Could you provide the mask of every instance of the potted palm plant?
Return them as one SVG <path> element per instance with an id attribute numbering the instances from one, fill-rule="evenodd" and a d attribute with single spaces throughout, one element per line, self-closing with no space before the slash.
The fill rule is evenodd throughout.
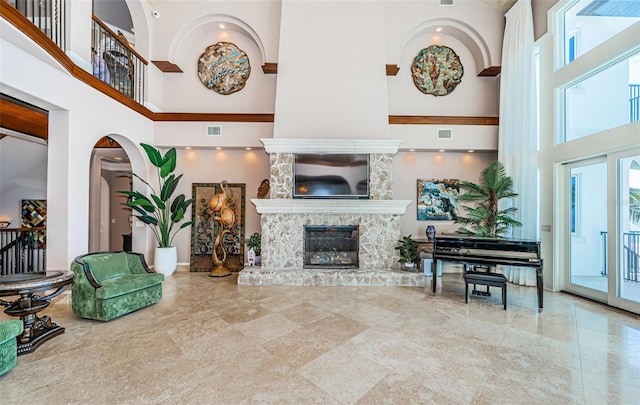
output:
<path id="1" fill-rule="evenodd" d="M 506 174 L 506 170 L 500 161 L 493 161 L 481 174 L 479 184 L 468 181 L 460 181 L 459 188 L 466 191 L 458 196 L 458 201 L 474 203 L 473 207 L 463 205 L 466 215 L 459 215 L 455 222 L 462 226 L 456 231 L 463 235 L 476 237 L 503 238 L 511 228 L 523 225 L 513 218 L 518 208 L 512 207 L 500 209 L 499 202 L 504 199 L 511 199 L 519 195 L 513 191 L 513 180 Z"/>
<path id="2" fill-rule="evenodd" d="M 168 275 L 172 274 L 177 265 L 177 255 L 175 246 L 172 246 L 172 242 L 177 232 L 191 225 L 192 221 L 182 222 L 187 208 L 193 203 L 194 199 L 186 200 L 184 193 L 172 198 L 182 176 L 174 173 L 176 166 L 176 149 L 172 148 L 163 156 L 159 150 L 149 144 L 140 143 L 145 151 L 150 162 L 157 170 L 158 184 L 157 189 L 135 173 L 130 173 L 147 185 L 151 191 L 150 198 L 137 191 L 123 191 L 119 192 L 128 196 L 127 202 L 122 204 L 130 208 L 137 213 L 136 217 L 151 228 L 157 241 L 157 246 L 154 256 L 154 267 L 156 271 Z"/>
<path id="3" fill-rule="evenodd" d="M 410 268 L 414 268 L 418 262 L 419 258 L 418 246 L 418 242 L 413 239 L 411 235 L 402 237 L 398 242 L 398 244 L 395 248 L 395 250 L 398 250 L 400 254 L 400 258 L 397 262 L 404 263 L 405 267 Z"/>

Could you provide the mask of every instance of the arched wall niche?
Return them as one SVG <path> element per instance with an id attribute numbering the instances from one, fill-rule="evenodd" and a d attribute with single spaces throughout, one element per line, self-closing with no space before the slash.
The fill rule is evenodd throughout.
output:
<path id="1" fill-rule="evenodd" d="M 458 20 L 449 18 L 440 18 L 423 22 L 408 33 L 405 38 L 395 57 L 396 64 L 398 64 L 401 56 L 405 50 L 406 46 L 414 40 L 419 37 L 427 35 L 447 35 L 453 37 L 461 42 L 468 48 L 472 55 L 476 65 L 477 73 L 479 73 L 484 69 L 493 65 L 499 65 L 499 63 L 494 63 L 491 58 L 491 53 L 486 42 L 476 30 L 467 24 Z"/>
<path id="2" fill-rule="evenodd" d="M 253 42 L 260 52 L 261 65 L 265 64 L 267 59 L 264 45 L 261 39 L 254 29 L 242 20 L 233 16 L 224 14 L 212 14 L 197 18 L 184 25 L 177 33 L 174 37 L 169 47 L 168 56 L 168 60 L 178 62 L 182 60 L 182 55 L 181 50 L 184 49 L 184 42 L 195 32 L 203 27 L 216 26 L 220 24 L 225 24 L 224 30 L 235 31 L 247 37 Z"/>

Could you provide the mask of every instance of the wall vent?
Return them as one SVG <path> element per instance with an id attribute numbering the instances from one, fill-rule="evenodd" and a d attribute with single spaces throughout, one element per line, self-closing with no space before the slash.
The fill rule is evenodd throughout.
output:
<path id="1" fill-rule="evenodd" d="M 221 136 L 221 125 L 206 125 L 206 135 L 209 136 Z"/>
<path id="2" fill-rule="evenodd" d="M 454 4 L 454 0 L 440 0 L 440 5 L 443 6 L 453 6 Z"/>
<path id="3" fill-rule="evenodd" d="M 450 129 L 438 129 L 437 134 L 437 139 L 452 139 L 452 130 Z"/>

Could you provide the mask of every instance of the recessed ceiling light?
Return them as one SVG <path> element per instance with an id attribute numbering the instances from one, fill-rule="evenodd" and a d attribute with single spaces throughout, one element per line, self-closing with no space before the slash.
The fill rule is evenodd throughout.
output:
<path id="1" fill-rule="evenodd" d="M 415 152 L 415 149 L 409 149 L 410 152 Z"/>
<path id="2" fill-rule="evenodd" d="M 436 32 L 441 32 L 442 31 L 442 27 L 438 27 L 436 30 Z"/>
<path id="3" fill-rule="evenodd" d="M 221 148 L 223 147 L 217 147 L 214 149 L 219 150 L 223 149 Z"/>
<path id="4" fill-rule="evenodd" d="M 193 148 L 189 146 L 186 146 L 185 148 L 186 150 L 190 150 Z"/>
<path id="5" fill-rule="evenodd" d="M 468 150 L 468 153 L 473 153 L 474 151 L 475 150 L 472 149 Z"/>
<path id="6" fill-rule="evenodd" d="M 226 28 L 225 27 L 225 25 L 223 24 L 219 24 L 219 27 L 222 29 Z"/>
<path id="7" fill-rule="evenodd" d="M 445 152 L 445 149 L 440 149 L 439 152 Z"/>
<path id="8" fill-rule="evenodd" d="M 249 150 L 253 150 L 251 149 L 253 148 L 249 147 L 244 148 L 249 151 Z"/>

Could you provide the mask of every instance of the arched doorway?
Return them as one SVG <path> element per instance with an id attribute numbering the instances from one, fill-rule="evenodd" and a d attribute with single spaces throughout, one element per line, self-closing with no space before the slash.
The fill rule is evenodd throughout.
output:
<path id="1" fill-rule="evenodd" d="M 131 164 L 127 154 L 120 144 L 110 137 L 103 137 L 94 146 L 91 159 L 89 197 L 90 208 L 89 213 L 89 252 L 131 250 L 131 210 L 121 205 L 127 198 L 118 191 L 131 190 L 132 185 L 131 170 Z"/>

